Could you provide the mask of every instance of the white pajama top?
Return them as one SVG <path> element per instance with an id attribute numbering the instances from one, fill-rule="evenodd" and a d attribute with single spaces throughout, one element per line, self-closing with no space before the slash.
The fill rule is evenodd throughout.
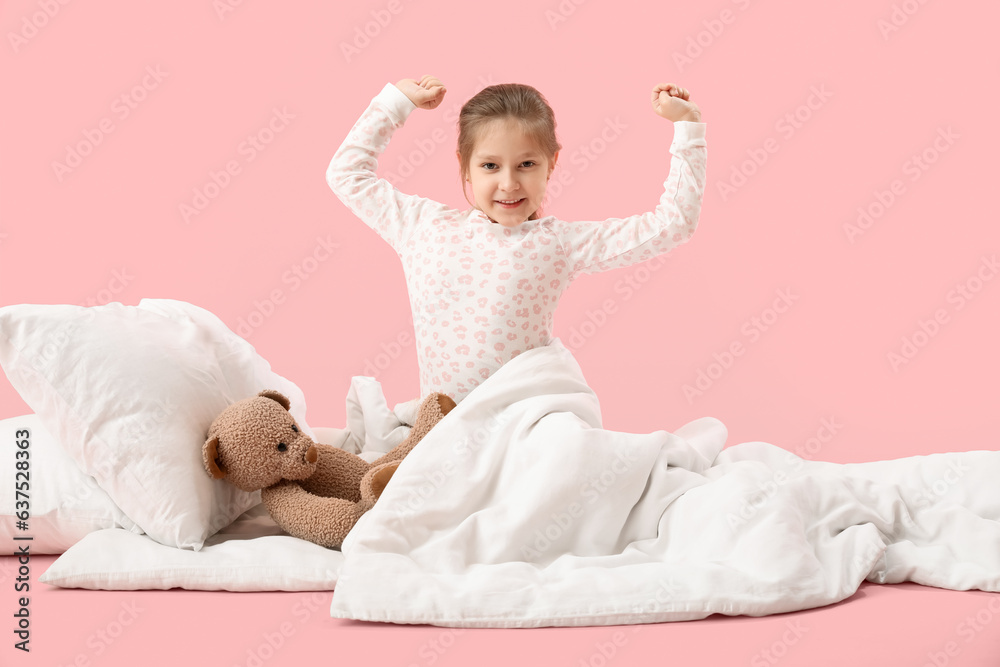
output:
<path id="1" fill-rule="evenodd" d="M 342 203 L 391 245 L 402 261 L 412 312 L 420 377 L 420 397 L 440 391 L 458 402 L 505 363 L 524 351 L 550 343 L 555 309 L 563 290 L 580 274 L 604 271 L 639 263 L 687 241 L 697 226 L 705 184 L 707 152 L 704 123 L 675 121 L 670 167 L 659 203 L 653 211 L 627 217 L 592 221 L 563 221 L 551 215 L 523 222 L 517 228 L 504 228 L 476 208 L 460 210 L 423 197 L 402 193 L 376 174 L 377 159 L 416 106 L 393 84 L 388 82 L 369 104 L 333 157 L 325 178 Z"/>

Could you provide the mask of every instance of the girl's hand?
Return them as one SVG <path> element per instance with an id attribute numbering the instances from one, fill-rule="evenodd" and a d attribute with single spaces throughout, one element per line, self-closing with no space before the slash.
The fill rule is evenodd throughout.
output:
<path id="1" fill-rule="evenodd" d="M 684 121 L 701 122 L 701 112 L 697 105 L 689 100 L 689 94 L 687 90 L 672 83 L 660 83 L 652 89 L 652 105 L 656 114 L 673 122 Z"/>
<path id="2" fill-rule="evenodd" d="M 443 101 L 446 89 L 439 79 L 430 75 L 425 75 L 418 81 L 411 79 L 403 79 L 395 84 L 418 108 L 429 109 L 434 109 Z"/>

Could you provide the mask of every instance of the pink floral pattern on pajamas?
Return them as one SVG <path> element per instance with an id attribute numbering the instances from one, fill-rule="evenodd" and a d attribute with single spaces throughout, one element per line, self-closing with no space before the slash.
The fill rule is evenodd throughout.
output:
<path id="1" fill-rule="evenodd" d="M 579 274 L 600 272 L 639 263 L 687 241 L 696 229 L 705 185 L 707 152 L 704 123 L 675 122 L 670 169 L 658 206 L 652 212 L 600 221 L 567 222 L 550 216 L 524 222 L 516 228 L 504 228 L 473 207 L 462 211 L 426 198 L 402 193 L 376 174 L 377 159 L 416 106 L 394 85 L 388 82 L 366 109 L 334 155 L 327 171 L 327 182 L 343 203 L 393 247 L 402 261 L 411 305 L 419 367 L 421 397 L 438 390 L 459 401 L 517 354 L 550 343 L 555 308 L 563 291 Z"/>

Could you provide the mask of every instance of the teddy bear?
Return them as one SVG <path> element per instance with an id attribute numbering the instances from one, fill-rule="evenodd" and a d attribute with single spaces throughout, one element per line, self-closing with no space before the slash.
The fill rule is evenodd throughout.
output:
<path id="1" fill-rule="evenodd" d="M 274 521 L 287 533 L 329 548 L 338 548 L 360 517 L 374 505 L 402 459 L 457 404 L 443 393 L 432 393 L 422 401 L 408 437 L 392 450 L 370 464 L 358 456 L 330 445 L 315 442 L 300 430 L 289 411 L 290 400 L 276 390 L 265 390 L 229 406 L 211 422 L 203 449 L 204 468 L 212 478 L 225 480 L 245 491 L 261 490 L 261 498 Z"/>

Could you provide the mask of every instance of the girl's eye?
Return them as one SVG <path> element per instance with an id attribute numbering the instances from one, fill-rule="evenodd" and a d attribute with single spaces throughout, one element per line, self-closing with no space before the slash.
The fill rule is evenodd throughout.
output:
<path id="1" fill-rule="evenodd" d="M 491 171 L 490 166 L 494 166 L 495 168 L 496 164 L 494 163 L 485 163 L 481 166 Z M 534 166 L 535 164 L 534 162 L 529 160 L 521 163 L 523 165 L 527 165 Z"/>

